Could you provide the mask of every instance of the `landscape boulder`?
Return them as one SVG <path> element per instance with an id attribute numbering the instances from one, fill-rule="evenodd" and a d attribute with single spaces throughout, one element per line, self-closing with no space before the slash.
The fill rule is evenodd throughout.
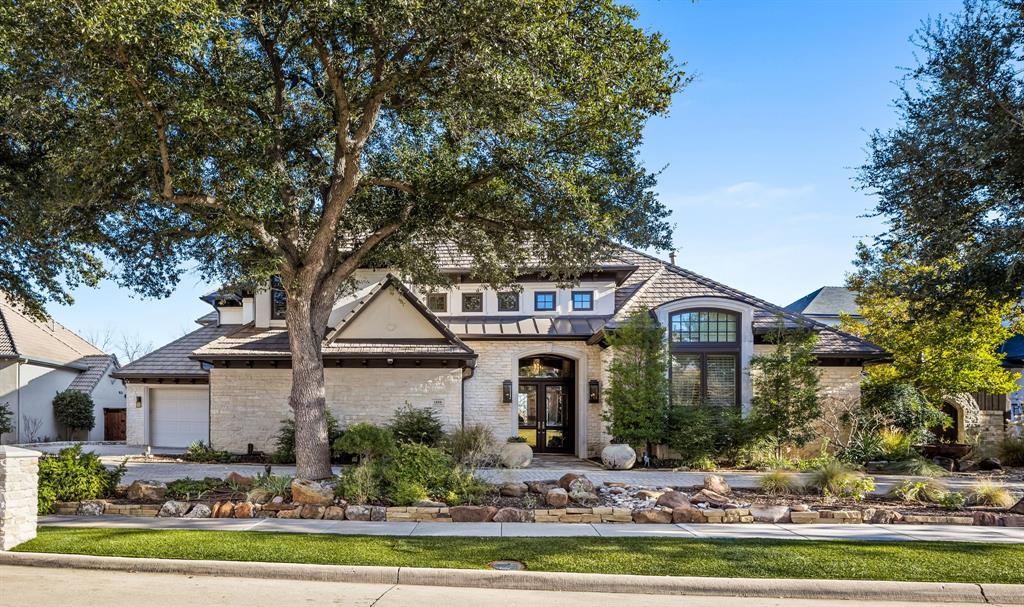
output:
<path id="1" fill-rule="evenodd" d="M 254 483 L 254 479 L 252 477 L 243 475 L 237 472 L 233 471 L 224 477 L 225 482 L 237 485 L 238 486 L 243 489 L 251 489 Z"/>
<path id="2" fill-rule="evenodd" d="M 552 488 L 545 495 L 545 502 L 550 506 L 556 508 L 562 508 L 566 507 L 569 501 L 569 494 L 565 489 L 559 488 Z"/>
<path id="3" fill-rule="evenodd" d="M 282 519 L 296 519 L 300 517 L 301 508 L 293 508 L 295 509 L 282 510 L 278 511 L 277 518 Z"/>
<path id="4" fill-rule="evenodd" d="M 987 471 L 1001 470 L 1002 468 L 1001 462 L 998 458 L 990 457 L 989 458 L 985 458 L 979 461 L 977 465 L 978 470 Z"/>
<path id="5" fill-rule="evenodd" d="M 491 506 L 454 506 L 449 509 L 449 514 L 453 522 L 488 522 L 492 520 L 498 511 L 497 507 Z"/>
<path id="6" fill-rule="evenodd" d="M 299 510 L 299 517 L 303 519 L 323 519 L 327 507 L 311 504 L 304 504 Z"/>
<path id="7" fill-rule="evenodd" d="M 204 504 L 195 504 L 182 518 L 210 518 L 212 512 L 210 507 Z"/>
<path id="8" fill-rule="evenodd" d="M 660 498 L 664 492 L 654 490 L 644 489 L 637 492 L 635 496 L 639 499 L 648 500 L 656 500 Z"/>
<path id="9" fill-rule="evenodd" d="M 190 505 L 188 502 L 171 500 L 164 503 L 158 514 L 159 517 L 183 517 L 187 511 Z"/>
<path id="10" fill-rule="evenodd" d="M 672 523 L 705 523 L 705 517 L 702 511 L 690 505 L 691 506 L 681 506 L 672 510 Z"/>
<path id="11" fill-rule="evenodd" d="M 568 492 L 570 483 L 578 479 L 582 476 L 574 473 L 567 473 L 560 478 L 559 478 L 556 484 L 558 487 L 563 489 Z"/>
<path id="12" fill-rule="evenodd" d="M 213 518 L 232 518 L 235 504 L 230 501 L 226 501 L 214 505 L 213 512 Z"/>
<path id="13" fill-rule="evenodd" d="M 1014 506 L 1010 507 L 1008 511 L 1012 513 L 1024 515 L 1024 498 L 1020 499 Z"/>
<path id="14" fill-rule="evenodd" d="M 299 504 L 307 504 L 327 506 L 332 504 L 334 499 L 333 487 L 314 481 L 302 479 L 294 479 L 291 483 L 291 487 L 292 501 Z"/>
<path id="15" fill-rule="evenodd" d="M 877 509 L 871 517 L 869 522 L 873 524 L 889 524 L 898 522 L 903 518 L 901 514 L 895 510 L 881 509 Z"/>
<path id="16" fill-rule="evenodd" d="M 584 476 L 581 476 L 567 484 L 569 486 L 564 488 L 570 493 L 594 493 L 595 487 L 592 481 Z"/>
<path id="17" fill-rule="evenodd" d="M 703 485 L 704 489 L 705 489 L 720 495 L 727 495 L 731 494 L 731 488 L 723 476 L 715 474 L 706 474 L 704 478 Z"/>
<path id="18" fill-rule="evenodd" d="M 330 506 L 325 509 L 323 516 L 324 520 L 345 520 L 345 508 L 338 506 Z"/>
<path id="19" fill-rule="evenodd" d="M 503 467 L 512 469 L 525 468 L 529 466 L 532 461 L 533 455 L 533 451 L 529 444 L 525 443 L 506 443 L 499 449 L 499 461 Z"/>
<path id="20" fill-rule="evenodd" d="M 665 524 L 673 522 L 673 514 L 671 511 L 659 509 L 653 509 L 651 510 L 637 510 L 632 513 L 632 518 L 635 523 L 650 524 Z"/>
<path id="21" fill-rule="evenodd" d="M 605 468 L 615 470 L 626 470 L 632 468 L 636 462 L 636 453 L 634 449 L 627 444 L 613 444 L 604 448 L 601 453 L 602 464 Z"/>
<path id="22" fill-rule="evenodd" d="M 499 492 L 500 496 L 519 498 L 526 494 L 528 488 L 525 483 L 506 483 L 500 487 Z"/>
<path id="23" fill-rule="evenodd" d="M 262 509 L 269 511 L 277 511 L 285 509 L 289 509 L 293 506 L 285 502 L 284 498 L 280 496 L 276 496 L 262 505 Z"/>
<path id="24" fill-rule="evenodd" d="M 713 506 L 724 507 L 728 505 L 731 505 L 732 501 L 723 495 L 708 489 L 703 489 L 690 498 L 691 503 L 706 503 Z"/>
<path id="25" fill-rule="evenodd" d="M 691 507 L 690 501 L 685 493 L 677 491 L 672 491 L 662 494 L 657 500 L 656 505 L 660 507 L 674 508 L 687 508 Z"/>
<path id="26" fill-rule="evenodd" d="M 345 510 L 345 517 L 347 520 L 358 521 L 371 521 L 371 512 L 369 506 L 357 505 L 348 505 Z"/>
<path id="27" fill-rule="evenodd" d="M 139 501 L 152 501 L 163 500 L 166 495 L 167 487 L 165 483 L 159 481 L 141 480 L 136 480 L 128 487 L 127 494 L 128 499 Z"/>
<path id="28" fill-rule="evenodd" d="M 370 506 L 370 520 L 372 521 L 379 522 L 386 521 L 387 515 L 387 508 L 383 506 Z"/>
<path id="29" fill-rule="evenodd" d="M 103 514 L 105 508 L 105 504 L 103 501 L 95 500 L 81 501 L 77 509 L 77 514 L 84 516 L 99 516 Z"/>
<path id="30" fill-rule="evenodd" d="M 785 505 L 752 504 L 749 509 L 751 514 L 754 518 L 754 522 L 765 523 L 789 523 L 789 507 Z"/>
<path id="31" fill-rule="evenodd" d="M 253 518 L 259 507 L 250 502 L 239 502 L 234 507 L 233 512 L 234 518 Z"/>
<path id="32" fill-rule="evenodd" d="M 499 509 L 493 518 L 493 522 L 514 523 L 524 523 L 529 521 L 530 516 L 529 511 L 524 509 L 507 507 Z"/>

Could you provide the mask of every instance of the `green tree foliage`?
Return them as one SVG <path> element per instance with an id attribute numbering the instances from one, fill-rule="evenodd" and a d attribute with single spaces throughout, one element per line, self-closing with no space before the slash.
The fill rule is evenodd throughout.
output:
<path id="1" fill-rule="evenodd" d="M 17 209 L 0 228 L 0 243 L 31 244 L 25 251 L 0 247 L 0 275 L 16 297 L 39 305 L 41 297 L 69 298 L 58 277 L 95 282 L 99 257 L 112 259 L 111 277 L 148 295 L 168 295 L 188 263 L 232 285 L 254 286 L 278 274 L 287 295 L 298 477 L 323 479 L 330 475 L 321 349 L 332 305 L 361 266 L 390 267 L 419 284 L 446 285 L 437 251 L 452 243 L 475 257 L 475 275 L 494 285 L 509 284 L 526 264 L 547 266 L 554 280 L 570 281 L 592 266 L 616 240 L 642 247 L 669 245 L 668 213 L 653 194 L 654 176 L 642 167 L 637 154 L 646 120 L 667 111 L 673 94 L 687 82 L 661 37 L 635 25 L 636 11 L 608 0 L 442 0 L 427 2 L 347 0 L 190 2 L 179 0 L 34 0 L 0 4 L 0 135 L 5 155 L 16 159 L 3 183 L 4 208 Z M 64 246 L 52 255 L 42 249 L 53 241 Z"/>
<path id="2" fill-rule="evenodd" d="M 604 418 L 615 441 L 632 445 L 638 452 L 645 449 L 650 453 L 652 444 L 660 442 L 665 434 L 668 392 L 664 331 L 647 310 L 637 310 L 626 321 L 607 336 L 613 357 L 608 369 L 609 379 L 604 395 L 607 408 Z"/>
<path id="3" fill-rule="evenodd" d="M 360 461 L 375 459 L 390 454 L 395 448 L 395 442 L 391 432 L 384 428 L 380 428 L 367 423 L 359 423 L 351 426 L 336 440 L 332 444 L 332 452 L 336 455 L 351 455 L 359 457 Z"/>
<path id="4" fill-rule="evenodd" d="M 0 435 L 15 432 L 15 425 L 12 419 L 13 415 L 12 411 L 7 403 L 0 403 Z"/>
<path id="5" fill-rule="evenodd" d="M 862 185 L 880 197 L 876 212 L 886 219 L 890 228 L 869 247 L 861 248 L 861 274 L 868 279 L 891 264 L 908 260 L 927 270 L 947 261 L 956 262 L 950 271 L 925 271 L 900 275 L 894 294 L 901 299 L 927 302 L 926 312 L 962 308 L 971 303 L 1018 301 L 1024 284 L 1024 150 L 1024 72 L 1019 68 L 1024 57 L 1024 13 L 1018 0 L 967 0 L 960 14 L 925 22 L 915 35 L 919 61 L 901 83 L 902 94 L 895 102 L 901 124 L 888 132 L 875 132 L 870 139 L 870 157 L 858 176 Z M 959 299 L 966 292 L 978 293 L 978 299 Z"/>
<path id="6" fill-rule="evenodd" d="M 417 443 L 432 446 L 438 446 L 444 438 L 443 426 L 435 411 L 429 408 L 416 408 L 407 403 L 405 407 L 397 409 L 394 413 L 387 427 L 399 443 Z"/>
<path id="7" fill-rule="evenodd" d="M 71 439 L 76 431 L 83 430 L 92 430 L 95 426 L 94 403 L 89 395 L 77 390 L 69 389 L 57 394 L 52 401 L 55 420 L 68 429 L 69 434 L 68 438 Z"/>
<path id="8" fill-rule="evenodd" d="M 781 457 L 783 447 L 789 445 L 800 447 L 816 436 L 811 424 L 821 412 L 819 391 L 820 385 L 816 357 L 813 353 L 818 337 L 813 332 L 800 329 L 787 331 L 780 326 L 767 340 L 776 345 L 771 353 L 753 357 L 750 364 L 753 377 L 753 390 L 751 422 L 757 433 L 770 440 L 775 447 L 777 457 Z"/>

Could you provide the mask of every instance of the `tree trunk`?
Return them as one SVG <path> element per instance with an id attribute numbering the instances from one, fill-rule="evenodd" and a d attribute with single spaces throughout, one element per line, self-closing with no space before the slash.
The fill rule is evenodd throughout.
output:
<path id="1" fill-rule="evenodd" d="M 311 313 L 311 301 L 289 298 L 287 315 L 292 365 L 292 381 L 289 403 L 295 415 L 295 432 L 296 478 L 318 480 L 332 477 L 325 406 L 325 382 L 321 348 L 326 322 L 318 323 L 316 317 L 321 315 Z M 323 324 L 323 328 L 317 328 L 318 324 Z"/>

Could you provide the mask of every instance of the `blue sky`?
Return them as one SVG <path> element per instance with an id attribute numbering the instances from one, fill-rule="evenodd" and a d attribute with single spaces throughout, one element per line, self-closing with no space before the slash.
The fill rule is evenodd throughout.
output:
<path id="1" fill-rule="evenodd" d="M 908 39 L 923 18 L 957 10 L 960 2 L 942 1 L 785 2 L 702 0 L 697 2 L 636 0 L 641 27 L 661 31 L 670 43 L 673 56 L 698 78 L 675 99 L 669 116 L 651 122 L 646 131 L 643 159 L 650 169 L 663 169 L 657 189 L 661 199 L 673 212 L 678 264 L 783 306 L 820 286 L 843 284 L 857 241 L 881 230 L 878 220 L 861 217 L 873 206 L 872 198 L 854 189 L 854 168 L 864 161 L 868 131 L 896 124 L 891 102 L 896 95 L 900 68 L 913 65 L 913 48 Z M 196 298 L 211 288 L 201 275 L 187 274 L 172 297 L 161 300 L 145 300 L 112 284 L 76 291 L 74 307 L 52 306 L 50 311 L 58 321 L 86 335 L 125 334 L 157 347 L 196 327 L 192 321 L 211 309 Z"/>

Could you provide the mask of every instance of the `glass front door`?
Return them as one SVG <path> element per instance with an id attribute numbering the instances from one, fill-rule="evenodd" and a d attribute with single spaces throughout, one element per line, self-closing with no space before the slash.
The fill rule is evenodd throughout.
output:
<path id="1" fill-rule="evenodd" d="M 572 383 L 563 381 L 537 380 L 520 379 L 518 401 L 519 433 L 538 453 L 573 453 L 572 426 Z"/>

